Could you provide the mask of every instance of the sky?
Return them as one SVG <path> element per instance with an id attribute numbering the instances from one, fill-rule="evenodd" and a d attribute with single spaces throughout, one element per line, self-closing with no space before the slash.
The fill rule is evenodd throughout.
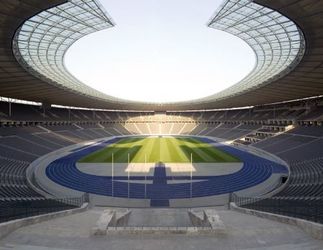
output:
<path id="1" fill-rule="evenodd" d="M 72 45 L 65 55 L 65 65 L 72 74 L 84 83 L 109 95 L 129 100 L 162 103 L 167 102 L 186 101 L 211 95 L 224 89 L 238 82 L 252 70 L 255 64 L 255 56 L 251 48 L 242 40 L 222 31 L 207 27 L 207 23 L 223 0 L 99 0 L 115 23 L 114 27 L 85 36 Z"/>

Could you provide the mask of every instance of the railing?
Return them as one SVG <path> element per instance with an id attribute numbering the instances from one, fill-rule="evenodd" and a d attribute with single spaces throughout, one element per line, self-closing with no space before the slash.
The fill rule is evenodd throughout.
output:
<path id="1" fill-rule="evenodd" d="M 237 206 L 245 208 L 267 212 L 277 214 L 293 217 L 299 218 L 319 223 L 323 223 L 323 197 L 315 199 L 295 199 L 269 198 L 247 197 L 240 197 L 235 194 L 232 194 L 231 199 Z"/>
<path id="2" fill-rule="evenodd" d="M 34 200 L 24 201 L 0 201 L 0 223 L 5 222 L 11 220 L 23 218 L 33 216 L 65 210 L 81 207 L 84 202 L 88 201 L 88 196 L 89 195 L 85 194 L 80 197 L 73 198 L 53 199 Z"/>

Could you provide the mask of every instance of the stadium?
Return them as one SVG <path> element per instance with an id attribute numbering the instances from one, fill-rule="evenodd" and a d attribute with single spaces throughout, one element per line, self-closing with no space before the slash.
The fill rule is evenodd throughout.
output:
<path id="1" fill-rule="evenodd" d="M 323 1 L 306 0 L 224 0 L 206 25 L 211 30 L 220 30 L 239 38 L 251 48 L 255 58 L 254 68 L 237 83 L 219 92 L 193 100 L 161 103 L 123 99 L 102 92 L 82 82 L 68 70 L 65 64 L 66 53 L 74 43 L 86 36 L 107 29 L 113 29 L 116 24 L 98 0 L 1 0 L 0 31 L 0 250 L 17 249 L 49 250 L 54 249 L 299 249 L 323 249 Z"/>

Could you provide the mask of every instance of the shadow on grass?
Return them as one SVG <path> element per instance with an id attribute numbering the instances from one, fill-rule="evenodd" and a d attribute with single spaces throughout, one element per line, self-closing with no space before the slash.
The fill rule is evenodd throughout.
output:
<path id="1" fill-rule="evenodd" d="M 193 159 L 193 163 L 206 163 L 225 162 L 239 162 L 239 159 L 229 154 L 211 146 L 196 147 L 192 148 L 186 145 L 181 145 L 179 146 L 184 153 L 188 159 L 190 159 L 192 154 Z M 210 159 L 205 159 L 204 157 L 197 153 L 198 152 L 202 152 L 210 157 Z"/>

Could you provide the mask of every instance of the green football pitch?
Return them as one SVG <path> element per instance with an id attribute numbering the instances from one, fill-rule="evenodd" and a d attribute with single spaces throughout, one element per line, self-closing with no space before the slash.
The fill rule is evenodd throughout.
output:
<path id="1" fill-rule="evenodd" d="M 192 162 L 197 163 L 231 162 L 239 162 L 239 159 L 209 144 L 194 138 L 174 137 L 150 137 L 142 138 L 134 137 L 132 138 L 126 138 L 121 140 L 102 149 L 92 153 L 81 159 L 79 162 L 84 163 L 112 163 L 112 159 L 114 163 L 128 163 L 128 159 L 130 163 L 156 163 L 160 162 L 167 163 L 190 163 L 192 158 Z"/>

